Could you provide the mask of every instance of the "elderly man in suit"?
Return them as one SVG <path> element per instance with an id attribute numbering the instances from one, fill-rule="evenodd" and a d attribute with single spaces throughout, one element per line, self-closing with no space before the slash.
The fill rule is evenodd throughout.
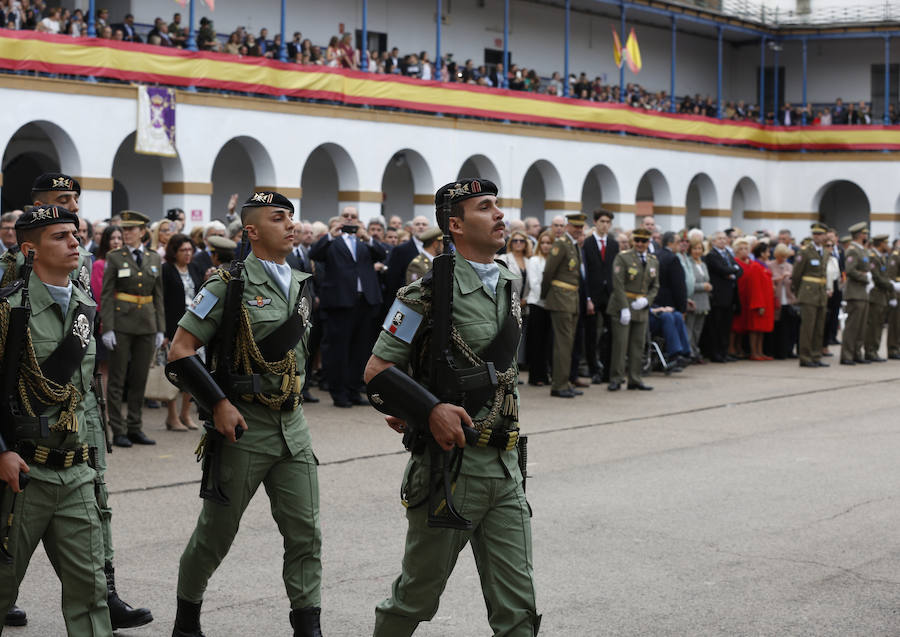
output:
<path id="1" fill-rule="evenodd" d="M 297 220 L 294 224 L 294 247 L 291 253 L 286 257 L 286 261 L 292 268 L 305 273 L 314 274 L 313 262 L 309 255 L 313 234 L 313 229 L 310 223 Z M 318 280 L 313 277 L 312 282 L 315 298 L 311 318 L 312 326 L 308 341 L 309 355 L 306 361 L 306 373 L 302 393 L 304 403 L 318 403 L 319 399 L 310 393 L 312 364 L 321 342 L 322 330 L 320 316 L 318 310 Z"/>
<path id="2" fill-rule="evenodd" d="M 585 353 L 594 384 L 608 382 L 610 365 L 611 347 L 611 322 L 606 310 L 612 288 L 612 263 L 619 251 L 618 241 L 608 233 L 615 214 L 603 209 L 598 209 L 593 212 L 594 227 L 593 233 L 585 239 L 583 247 L 583 262 L 586 276 L 587 296 L 585 324 Z M 601 345 L 598 352 L 598 339 Z"/>
<path id="3" fill-rule="evenodd" d="M 721 363 L 736 359 L 728 355 L 728 346 L 735 300 L 737 293 L 737 279 L 743 274 L 743 270 L 735 261 L 729 249 L 727 235 L 723 232 L 716 232 L 712 239 L 712 248 L 705 257 L 711 283 L 713 288 L 710 297 L 710 313 L 707 320 L 710 337 L 710 348 L 709 357 L 712 362 Z"/>
<path id="4" fill-rule="evenodd" d="M 373 264 L 386 258 L 385 250 L 378 242 L 372 241 L 359 225 L 358 210 L 349 205 L 343 209 L 340 219 L 333 223 L 328 233 L 319 239 L 310 249 L 309 256 L 315 261 L 326 266 L 319 291 L 320 307 L 328 316 L 324 323 L 325 337 L 328 343 L 325 365 L 330 392 L 335 406 L 345 408 L 366 403 L 360 394 L 363 371 L 371 350 L 371 329 L 382 302 L 382 295 Z"/>

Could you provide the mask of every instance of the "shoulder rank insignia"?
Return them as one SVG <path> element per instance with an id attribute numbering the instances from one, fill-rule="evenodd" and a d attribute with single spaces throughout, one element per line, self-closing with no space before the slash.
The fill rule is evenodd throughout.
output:
<path id="1" fill-rule="evenodd" d="M 269 298 L 265 298 L 261 296 L 256 296 L 255 299 L 247 301 L 247 304 L 252 307 L 253 306 L 260 308 L 270 304 L 272 300 Z"/>

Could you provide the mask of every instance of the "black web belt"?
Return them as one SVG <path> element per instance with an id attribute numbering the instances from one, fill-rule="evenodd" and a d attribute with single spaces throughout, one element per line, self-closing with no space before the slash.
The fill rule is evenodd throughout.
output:
<path id="1" fill-rule="evenodd" d="M 63 449 L 51 448 L 35 444 L 28 441 L 21 441 L 17 446 L 18 453 L 26 463 L 32 463 L 58 470 L 71 468 L 73 466 L 88 463 L 91 455 L 87 444 L 83 444 L 70 449 Z"/>

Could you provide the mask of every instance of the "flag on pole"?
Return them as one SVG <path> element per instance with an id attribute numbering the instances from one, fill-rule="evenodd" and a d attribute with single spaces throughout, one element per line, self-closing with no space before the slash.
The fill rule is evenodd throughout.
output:
<path id="1" fill-rule="evenodd" d="M 205 4 L 209 7 L 210 11 L 214 11 L 214 8 L 215 0 L 203 0 Z"/>
<path id="2" fill-rule="evenodd" d="M 617 68 L 621 68 L 623 62 L 622 57 L 622 48 L 621 41 L 619 37 L 618 33 L 614 27 L 611 33 L 613 33 L 614 55 L 614 60 Z"/>
<path id="3" fill-rule="evenodd" d="M 188 0 L 175 0 L 175 2 L 182 6 L 182 8 L 186 7 L 188 2 Z"/>
<path id="4" fill-rule="evenodd" d="M 635 74 L 639 73 L 642 67 L 642 61 L 639 47 L 634 28 L 632 28 L 627 39 L 623 52 L 625 60 L 630 70 Z"/>

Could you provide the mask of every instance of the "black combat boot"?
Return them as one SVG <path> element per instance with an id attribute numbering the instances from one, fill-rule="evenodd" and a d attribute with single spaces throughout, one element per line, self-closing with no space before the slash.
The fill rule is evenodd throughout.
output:
<path id="1" fill-rule="evenodd" d="M 292 610 L 290 613 L 290 622 L 294 630 L 294 637 L 322 637 L 320 625 L 320 619 L 321 609 L 317 607 L 308 607 L 302 609 Z"/>
<path id="2" fill-rule="evenodd" d="M 113 630 L 142 626 L 153 621 L 153 617 L 150 610 L 145 608 L 135 609 L 120 598 L 116 590 L 114 570 L 111 562 L 106 562 L 104 568 L 107 581 L 107 587 L 108 595 L 107 599 L 110 617 Z"/>
<path id="3" fill-rule="evenodd" d="M 176 615 L 174 629 L 173 627 L 172 637 L 205 637 L 200 627 L 200 619 L 201 603 L 194 603 L 178 598 Z"/>
<path id="4" fill-rule="evenodd" d="M 13 605 L 6 614 L 4 624 L 7 626 L 23 626 L 27 625 L 27 619 L 26 612 L 22 609 L 15 605 Z"/>

